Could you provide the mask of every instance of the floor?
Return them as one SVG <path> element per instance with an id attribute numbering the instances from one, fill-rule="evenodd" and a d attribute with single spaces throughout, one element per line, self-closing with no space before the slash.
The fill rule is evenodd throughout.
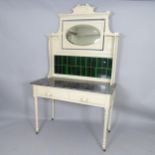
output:
<path id="1" fill-rule="evenodd" d="M 112 131 L 109 135 L 107 150 L 106 152 L 101 151 L 102 131 L 102 123 L 85 122 L 75 121 L 71 121 L 58 119 L 53 121 L 47 120 L 48 121 L 42 120 L 41 123 L 41 129 L 39 135 L 36 135 L 34 132 L 33 121 L 27 120 L 16 120 L 4 121 L 0 123 L 0 155 L 62 155 L 104 155 L 102 154 L 111 155 L 155 155 L 155 146 L 154 148 L 155 140 L 155 124 L 153 123 L 144 122 L 140 124 L 138 123 L 128 123 L 131 124 L 126 126 L 124 122 L 113 125 Z"/>

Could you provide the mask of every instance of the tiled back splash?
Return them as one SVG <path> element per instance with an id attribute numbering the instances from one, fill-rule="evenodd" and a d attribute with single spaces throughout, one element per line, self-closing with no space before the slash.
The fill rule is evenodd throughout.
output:
<path id="1" fill-rule="evenodd" d="M 57 74 L 74 75 L 82 76 L 93 77 L 103 77 L 109 78 L 111 77 L 112 67 L 112 59 L 108 58 L 99 58 L 87 57 L 69 56 L 55 56 L 55 73 Z"/>

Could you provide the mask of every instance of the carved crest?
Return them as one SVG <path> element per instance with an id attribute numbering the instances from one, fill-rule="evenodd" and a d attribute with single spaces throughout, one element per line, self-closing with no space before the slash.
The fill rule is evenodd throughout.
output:
<path id="1" fill-rule="evenodd" d="M 73 13 L 76 14 L 87 14 L 94 13 L 95 8 L 89 5 L 90 4 L 85 4 L 83 5 L 77 5 L 77 6 L 73 8 Z"/>

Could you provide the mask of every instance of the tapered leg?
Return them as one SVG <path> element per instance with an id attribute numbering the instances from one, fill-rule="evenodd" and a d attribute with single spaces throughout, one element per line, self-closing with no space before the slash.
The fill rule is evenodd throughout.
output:
<path id="1" fill-rule="evenodd" d="M 108 132 L 112 131 L 111 130 L 111 126 L 112 122 L 111 124 L 112 120 L 112 116 L 113 106 L 114 102 L 115 92 L 114 92 L 111 98 L 111 102 L 110 105 L 111 103 L 109 113 L 108 127 Z"/>
<path id="2" fill-rule="evenodd" d="M 35 113 L 35 131 L 37 135 L 39 132 L 39 120 L 38 107 L 38 98 L 36 97 L 34 97 L 34 101 Z"/>
<path id="3" fill-rule="evenodd" d="M 52 100 L 52 120 L 54 120 L 55 112 L 55 102 L 53 98 Z"/>
<path id="4" fill-rule="evenodd" d="M 104 117 L 104 122 L 103 135 L 103 144 L 102 145 L 103 151 L 106 151 L 107 137 L 108 121 L 109 111 L 109 109 L 105 108 Z"/>
<path id="5" fill-rule="evenodd" d="M 111 126 L 112 118 L 113 104 L 113 103 L 110 104 L 112 104 L 109 111 L 109 115 L 108 126 L 108 132 L 112 131 L 111 130 Z"/>

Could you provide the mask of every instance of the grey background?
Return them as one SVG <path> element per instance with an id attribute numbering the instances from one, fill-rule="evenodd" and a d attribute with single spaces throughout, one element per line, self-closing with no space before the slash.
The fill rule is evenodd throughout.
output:
<path id="1" fill-rule="evenodd" d="M 102 137 L 103 110 L 99 108 L 72 104 L 68 103 L 57 102 L 56 107 L 56 120 L 50 123 L 51 106 L 49 101 L 41 99 L 40 103 L 41 133 L 37 137 L 34 133 L 34 126 L 33 121 L 34 117 L 32 91 L 29 82 L 46 76 L 48 72 L 48 62 L 47 39 L 47 35 L 58 30 L 58 13 L 70 13 L 72 8 L 77 4 L 83 4 L 88 3 L 96 7 L 98 11 L 110 11 L 114 14 L 111 17 L 111 30 L 114 32 L 119 32 L 121 35 L 119 46 L 118 63 L 117 68 L 117 93 L 114 108 L 112 130 L 108 142 L 108 151 L 104 154 L 155 154 L 155 147 L 154 149 L 155 140 L 155 70 L 154 72 L 155 63 L 154 59 L 155 55 L 155 45 L 154 41 L 155 27 L 155 1 L 124 1 L 88 0 L 58 0 L 54 1 L 50 0 L 0 0 L 0 154 L 42 154 L 68 155 L 73 154 L 77 155 L 82 154 L 103 154 L 100 148 Z"/>

